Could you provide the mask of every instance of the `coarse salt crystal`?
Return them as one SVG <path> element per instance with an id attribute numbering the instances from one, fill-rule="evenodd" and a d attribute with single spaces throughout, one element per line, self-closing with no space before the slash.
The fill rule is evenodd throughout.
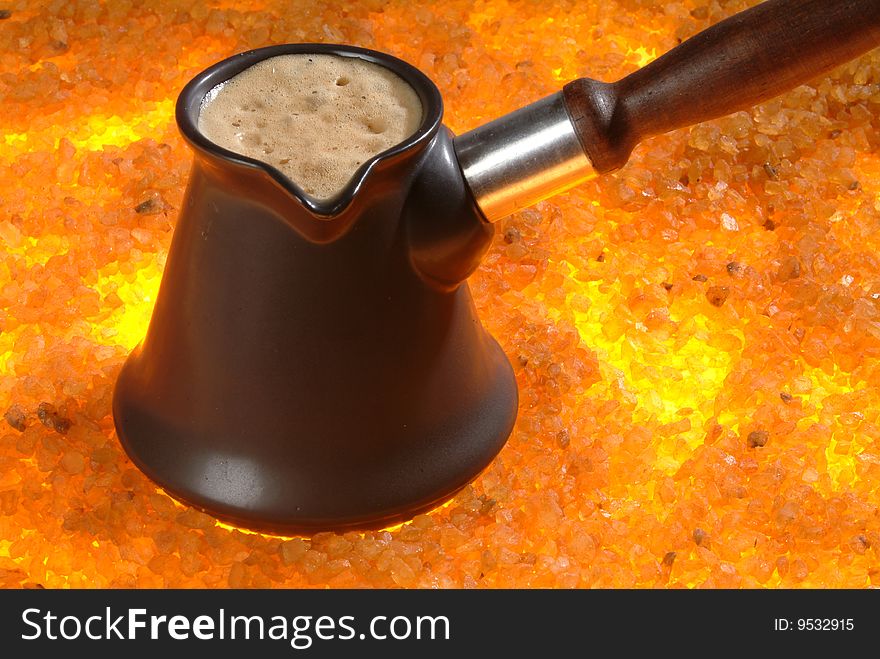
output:
<path id="1" fill-rule="evenodd" d="M 721 218 L 721 223 L 723 228 L 728 231 L 738 231 L 739 227 L 736 219 L 727 213 L 722 213 Z"/>

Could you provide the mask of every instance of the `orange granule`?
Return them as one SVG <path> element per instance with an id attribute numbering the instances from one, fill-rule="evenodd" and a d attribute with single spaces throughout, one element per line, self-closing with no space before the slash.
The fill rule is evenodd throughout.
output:
<path id="1" fill-rule="evenodd" d="M 863 587 L 880 585 L 880 258 L 880 50 L 753 110 L 649 140 L 622 170 L 499 222 L 494 245 L 470 283 L 483 320 L 511 357 L 521 389 L 520 417 L 509 443 L 487 471 L 448 505 L 389 531 L 287 539 L 240 532 L 173 502 L 127 461 L 114 434 L 110 407 L 113 384 L 124 358 L 145 331 L 187 178 L 190 158 L 173 121 L 173 103 L 182 85 L 207 65 L 236 52 L 273 43 L 315 41 L 353 44 L 389 52 L 420 67 L 442 89 L 448 126 L 459 133 L 552 92 L 579 75 L 615 80 L 754 0 L 591 0 L 551 3 L 506 0 L 291 2 L 11 1 L 0 31 L 0 415 L 0 587 L 351 587 Z"/>

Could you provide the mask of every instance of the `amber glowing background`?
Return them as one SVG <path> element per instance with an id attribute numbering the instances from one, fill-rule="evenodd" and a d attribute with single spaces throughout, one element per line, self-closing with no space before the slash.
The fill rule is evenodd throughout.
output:
<path id="1" fill-rule="evenodd" d="M 521 398 L 518 424 L 506 448 L 485 473 L 445 507 L 388 531 L 281 538 L 242 533 L 172 501 L 136 470 L 124 455 L 112 430 L 111 392 L 124 357 L 145 333 L 188 174 L 190 156 L 173 123 L 173 105 L 182 86 L 205 66 L 236 52 L 273 43 L 310 41 L 348 43 L 387 51 L 420 67 L 444 93 L 447 126 L 459 133 L 557 90 L 575 76 L 615 80 L 754 0 L 643 0 L 386 2 L 28 1 L 6 3 L 0 26 L 0 410 L 0 573 L 0 587 L 142 587 L 392 586 L 411 587 L 866 587 L 879 585 L 880 409 L 880 51 L 760 107 L 643 143 L 625 169 L 502 221 L 484 265 L 470 280 L 483 321 L 504 347 L 516 370 Z"/>

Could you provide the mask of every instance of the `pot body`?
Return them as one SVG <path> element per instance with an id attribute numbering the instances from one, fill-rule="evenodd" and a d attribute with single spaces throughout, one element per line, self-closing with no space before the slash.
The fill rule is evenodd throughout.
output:
<path id="1" fill-rule="evenodd" d="M 388 526 L 438 505 L 478 475 L 502 449 L 516 419 L 517 393 L 511 367 L 498 344 L 482 327 L 464 279 L 476 266 L 492 235 L 462 181 L 448 131 L 441 125 L 442 105 L 435 87 L 413 68 L 391 57 L 360 49 L 302 44 L 262 49 L 219 63 L 188 84 L 178 103 L 178 122 L 196 155 L 147 336 L 127 359 L 114 392 L 114 417 L 120 441 L 135 464 L 170 494 L 223 520 L 258 530 L 289 533 Z M 413 84 L 423 103 L 423 124 L 413 137 L 365 163 L 345 190 L 329 201 L 312 200 L 277 171 L 209 144 L 196 130 L 198 107 L 209 89 L 260 59 L 288 52 L 323 52 L 369 59 L 388 67 Z"/>

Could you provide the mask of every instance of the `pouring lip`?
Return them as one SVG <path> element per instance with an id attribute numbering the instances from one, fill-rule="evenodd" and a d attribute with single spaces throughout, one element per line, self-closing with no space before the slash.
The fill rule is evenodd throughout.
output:
<path id="1" fill-rule="evenodd" d="M 384 52 L 341 44 L 311 43 L 287 43 L 245 51 L 221 60 L 200 72 L 185 85 L 178 96 L 175 111 L 177 125 L 184 138 L 197 153 L 219 160 L 262 171 L 269 175 L 276 184 L 295 197 L 314 215 L 322 219 L 332 219 L 342 213 L 353 201 L 372 171 L 408 152 L 415 152 L 429 143 L 439 130 L 443 115 L 443 102 L 438 88 L 423 72 L 407 62 Z M 373 156 L 360 165 L 346 185 L 334 196 L 322 199 L 311 196 L 280 170 L 265 162 L 226 149 L 209 140 L 198 128 L 198 120 L 203 102 L 211 91 L 258 62 L 277 56 L 287 54 L 323 54 L 358 58 L 387 68 L 407 82 L 417 94 L 422 105 L 422 119 L 416 131 L 399 143 Z"/>

